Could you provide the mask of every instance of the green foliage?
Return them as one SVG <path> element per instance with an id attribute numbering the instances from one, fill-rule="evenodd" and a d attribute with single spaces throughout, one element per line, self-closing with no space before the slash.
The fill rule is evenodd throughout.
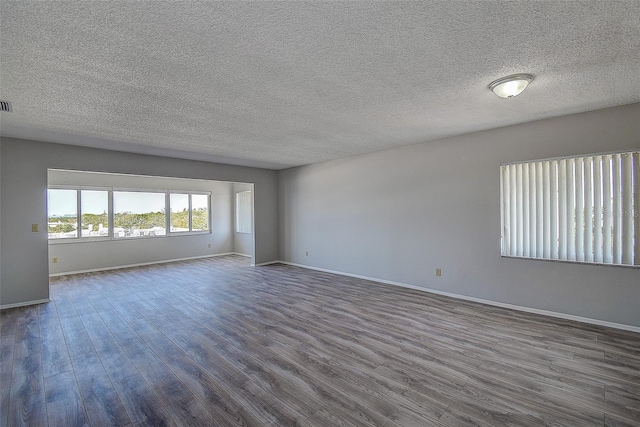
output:
<path id="1" fill-rule="evenodd" d="M 192 230 L 208 230 L 208 210 L 204 208 L 193 210 L 192 215 Z"/>
<path id="2" fill-rule="evenodd" d="M 189 226 L 189 213 L 186 209 L 179 212 L 171 212 L 171 224 L 172 228 L 182 228 L 188 230 Z"/>
<path id="3" fill-rule="evenodd" d="M 102 224 L 102 226 L 106 228 L 108 224 L 108 215 L 106 212 L 102 214 L 82 214 L 82 229 L 88 229 L 90 225 L 94 226 L 91 228 L 95 231 L 99 230 L 99 225 Z"/>
<path id="4" fill-rule="evenodd" d="M 192 231 L 204 230 L 208 230 L 208 210 L 204 208 L 199 209 L 192 210 Z M 184 210 L 180 212 L 171 212 L 171 224 L 173 228 L 189 229 L 189 214 L 188 210 Z"/>
<path id="5" fill-rule="evenodd" d="M 49 223 L 74 224 L 77 224 L 77 219 L 75 216 L 71 217 L 65 217 L 67 216 L 63 217 L 49 217 L 48 220 Z"/>
<path id="6" fill-rule="evenodd" d="M 164 228 L 166 226 L 165 221 L 165 216 L 164 212 L 152 212 L 150 213 L 137 214 L 131 213 L 118 213 L 114 214 L 114 227 L 126 229 L 149 229 L 155 227 L 160 227 Z"/>
<path id="7" fill-rule="evenodd" d="M 75 224 L 67 223 L 62 223 L 64 224 L 60 224 L 53 226 L 49 226 L 49 233 L 66 233 L 73 232 L 76 228 Z"/>
<path id="8" fill-rule="evenodd" d="M 131 213 L 114 213 L 114 227 L 127 230 L 136 229 L 150 229 L 156 227 L 166 227 L 164 211 L 139 214 Z M 71 232 L 77 229 L 77 218 L 73 217 L 50 217 L 48 222 L 57 224 L 49 226 L 49 233 L 62 233 Z M 108 225 L 108 213 L 100 214 L 83 214 L 81 223 L 83 229 L 87 230 L 92 224 L 92 230 L 97 231 L 101 223 L 105 229 Z M 208 210 L 204 208 L 193 210 L 192 215 L 192 230 L 209 230 L 209 225 Z M 171 227 L 189 229 L 189 214 L 188 210 L 183 210 L 182 212 L 171 212 Z"/>
<path id="9" fill-rule="evenodd" d="M 48 223 L 56 225 L 49 225 L 48 230 L 49 233 L 68 233 L 72 232 L 77 229 L 77 217 L 48 217 Z"/>

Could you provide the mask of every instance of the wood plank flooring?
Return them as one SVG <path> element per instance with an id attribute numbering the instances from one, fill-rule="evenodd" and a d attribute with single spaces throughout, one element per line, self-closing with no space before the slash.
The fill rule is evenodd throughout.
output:
<path id="1" fill-rule="evenodd" d="M 640 426 L 640 334 L 577 323 L 472 303 L 367 281 L 281 265 L 250 268 L 248 258 L 229 256 L 209 259 L 62 277 L 51 279 L 51 303 L 0 312 L 0 426 L 126 426 L 294 426 L 500 426 L 507 425 Z"/>

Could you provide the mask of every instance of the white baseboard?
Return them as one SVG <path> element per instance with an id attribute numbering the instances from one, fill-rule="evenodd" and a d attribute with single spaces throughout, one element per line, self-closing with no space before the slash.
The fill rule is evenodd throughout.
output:
<path id="1" fill-rule="evenodd" d="M 231 254 L 240 256 L 247 257 L 251 258 L 252 256 L 253 255 L 247 254 L 236 252 L 232 252 Z"/>
<path id="2" fill-rule="evenodd" d="M 324 272 L 362 279 L 402 287 L 468 301 L 520 311 L 580 322 L 634 332 L 640 333 L 640 327 L 601 320 L 557 312 L 516 305 L 488 300 L 421 287 L 409 284 L 349 273 L 284 261 L 273 261 L 259 265 L 265 265 L 278 263 Z"/>
<path id="3" fill-rule="evenodd" d="M 264 266 L 274 264 L 280 263 L 284 264 L 288 264 L 284 262 L 279 260 L 274 260 L 276 261 L 270 261 L 257 264 L 253 264 L 252 266 L 256 267 L 260 266 Z M 291 265 L 293 265 L 292 263 Z"/>
<path id="4" fill-rule="evenodd" d="M 45 299 L 33 300 L 29 301 L 10 304 L 0 305 L 0 310 L 1 310 L 20 307 L 34 305 L 45 303 L 52 301 L 48 298 Z"/>
<path id="5" fill-rule="evenodd" d="M 242 255 L 234 252 L 226 252 L 228 253 L 223 253 L 181 258 L 149 262 L 105 267 L 81 270 L 72 271 L 57 273 L 49 274 L 49 277 L 53 277 L 77 274 L 96 272 L 143 266 L 181 261 L 209 258 L 230 255 Z"/>

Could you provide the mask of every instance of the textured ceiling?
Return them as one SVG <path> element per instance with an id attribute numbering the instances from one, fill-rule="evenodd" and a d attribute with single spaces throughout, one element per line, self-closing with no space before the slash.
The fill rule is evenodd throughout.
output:
<path id="1" fill-rule="evenodd" d="M 1 113 L 1 135 L 21 138 L 279 169 L 555 116 L 640 102 L 640 1 L 528 1 L 498 2 L 482 1 L 246 3 L 154 2 L 1 2 L 0 99 L 11 101 L 14 113 Z M 495 78 L 519 72 L 533 73 L 535 80 L 523 94 L 509 101 L 498 98 L 486 88 Z"/>

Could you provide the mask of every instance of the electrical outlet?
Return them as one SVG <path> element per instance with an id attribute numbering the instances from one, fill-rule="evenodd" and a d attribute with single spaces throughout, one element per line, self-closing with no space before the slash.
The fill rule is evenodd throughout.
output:
<path id="1" fill-rule="evenodd" d="M 309 251 L 306 251 L 305 254 L 305 256 L 309 256 Z"/>
<path id="2" fill-rule="evenodd" d="M 442 276 L 442 272 L 441 268 L 436 268 L 435 273 L 436 276 Z"/>
<path id="3" fill-rule="evenodd" d="M 38 232 L 38 224 L 32 224 L 32 232 Z"/>
<path id="4" fill-rule="evenodd" d="M 55 264 L 58 262 L 58 258 L 57 257 L 53 257 L 52 259 L 52 263 Z"/>

